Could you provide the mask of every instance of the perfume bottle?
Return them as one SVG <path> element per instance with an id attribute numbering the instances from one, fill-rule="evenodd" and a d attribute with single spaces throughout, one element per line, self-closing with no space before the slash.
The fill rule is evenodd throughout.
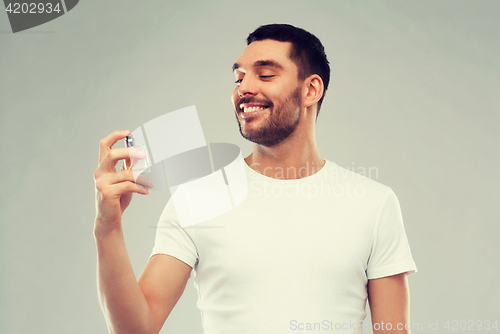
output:
<path id="1" fill-rule="evenodd" d="M 132 160 L 130 165 L 127 169 L 132 170 L 141 174 L 146 174 L 151 172 L 151 163 L 147 149 L 146 145 L 142 145 L 136 146 L 135 141 L 132 135 L 130 135 L 125 138 L 125 143 L 127 148 L 132 147 L 143 151 L 146 155 L 147 156 L 143 159 L 139 159 L 133 167 L 132 166 Z"/>

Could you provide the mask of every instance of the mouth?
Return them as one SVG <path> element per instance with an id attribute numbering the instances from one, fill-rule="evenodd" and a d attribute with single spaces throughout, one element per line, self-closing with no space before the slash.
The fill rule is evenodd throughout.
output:
<path id="1" fill-rule="evenodd" d="M 266 105 L 252 104 L 248 103 L 250 104 L 240 104 L 239 107 L 241 114 L 242 112 L 243 117 L 256 115 L 258 113 L 269 108 L 270 107 Z"/>

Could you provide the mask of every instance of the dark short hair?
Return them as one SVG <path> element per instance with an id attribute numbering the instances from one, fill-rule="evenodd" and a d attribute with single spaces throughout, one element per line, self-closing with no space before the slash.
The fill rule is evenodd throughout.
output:
<path id="1" fill-rule="evenodd" d="M 255 41 L 259 41 L 269 39 L 284 42 L 290 42 L 292 45 L 289 56 L 292 61 L 298 66 L 298 76 L 301 81 L 313 74 L 316 74 L 320 76 L 323 82 L 324 88 L 323 95 L 317 103 L 317 116 L 319 111 L 330 80 L 330 67 L 322 44 L 318 38 L 312 34 L 300 28 L 287 24 L 271 24 L 261 26 L 251 33 L 247 39 L 247 46 Z"/>

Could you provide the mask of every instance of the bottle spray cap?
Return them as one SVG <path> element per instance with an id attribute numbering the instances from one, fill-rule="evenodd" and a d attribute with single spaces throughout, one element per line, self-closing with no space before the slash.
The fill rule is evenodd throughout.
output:
<path id="1" fill-rule="evenodd" d="M 134 144 L 134 139 L 132 135 L 128 135 L 130 136 L 126 136 L 125 140 L 127 148 L 128 147 L 133 147 L 135 143 Z"/>

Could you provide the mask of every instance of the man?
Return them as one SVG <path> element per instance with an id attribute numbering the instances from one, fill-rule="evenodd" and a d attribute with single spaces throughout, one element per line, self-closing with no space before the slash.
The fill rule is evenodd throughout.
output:
<path id="1" fill-rule="evenodd" d="M 100 141 L 100 167 L 95 171 L 97 211 L 94 230 L 98 253 L 98 288 L 100 301 L 111 333 L 157 333 L 183 292 L 193 267 L 205 333 L 288 333 L 302 330 L 323 332 L 327 329 L 361 334 L 367 296 L 370 304 L 375 333 L 409 333 L 404 324 L 409 323 L 409 297 L 407 275 L 416 272 L 402 223 L 398 200 L 391 189 L 372 180 L 350 173 L 320 156 L 315 140 L 315 124 L 329 80 L 329 66 L 320 41 L 310 33 L 289 25 L 268 25 L 257 28 L 247 39 L 248 46 L 233 66 L 237 84 L 231 98 L 242 136 L 253 142 L 253 153 L 244 159 L 250 187 L 248 199 L 228 213 L 189 228 L 180 228 L 172 201 L 168 203 L 160 219 L 159 227 L 153 252 L 137 282 L 126 251 L 121 226 L 121 215 L 130 202 L 132 193 L 148 194 L 147 190 L 137 185 L 130 171 L 115 172 L 116 161 L 130 157 L 128 149 L 111 149 L 115 142 L 127 136 L 129 131 L 116 131 Z M 139 151 L 131 151 L 130 158 L 143 158 Z M 222 228 L 201 228 L 203 224 Z"/>

